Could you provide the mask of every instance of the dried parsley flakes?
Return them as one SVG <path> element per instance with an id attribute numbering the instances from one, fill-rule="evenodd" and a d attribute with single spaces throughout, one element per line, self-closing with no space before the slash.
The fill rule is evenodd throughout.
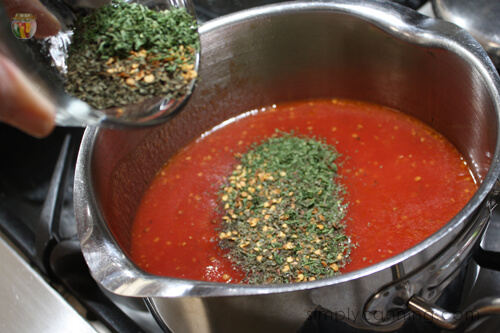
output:
<path id="1" fill-rule="evenodd" d="M 345 227 L 343 223 L 346 213 L 346 205 L 342 196 L 345 192 L 343 187 L 333 180 L 337 177 L 337 166 L 335 162 L 338 155 L 332 146 L 312 138 L 295 136 L 291 133 L 279 133 L 258 145 L 254 144 L 247 153 L 237 156 L 240 162 L 219 192 L 221 203 L 225 212 L 223 225 L 219 234 L 221 247 L 229 249 L 228 257 L 246 272 L 246 282 L 261 284 L 309 281 L 338 274 L 340 269 L 349 261 L 349 255 L 353 246 L 344 231 Z"/>
<path id="2" fill-rule="evenodd" d="M 78 18 L 75 24 L 72 42 L 68 52 L 66 81 L 66 91 L 98 109 L 135 104 L 153 96 L 160 96 L 175 99 L 189 93 L 189 83 L 198 76 L 194 68 L 199 42 L 196 20 L 184 8 L 174 8 L 163 11 L 156 11 L 139 4 L 113 0 L 113 2 L 94 11 L 90 15 Z"/>

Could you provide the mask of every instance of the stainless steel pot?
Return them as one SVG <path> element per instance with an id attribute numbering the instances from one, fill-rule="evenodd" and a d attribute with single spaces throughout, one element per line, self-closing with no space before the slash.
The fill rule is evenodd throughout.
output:
<path id="1" fill-rule="evenodd" d="M 118 130 L 88 126 L 83 140 L 77 166 L 75 184 L 75 207 L 82 250 L 93 277 L 106 289 L 118 295 L 145 298 L 158 318 L 175 332 L 292 332 L 297 330 L 314 310 L 321 311 L 354 328 L 386 331 L 400 328 L 407 318 L 409 304 L 416 300 L 428 306 L 436 300 L 470 258 L 490 217 L 490 211 L 498 199 L 496 184 L 499 173 L 499 138 L 500 80 L 495 69 L 479 44 L 465 31 L 452 24 L 432 19 L 391 2 L 360 0 L 340 0 L 324 2 L 295 2 L 270 5 L 239 12 L 208 22 L 201 27 L 202 52 L 200 82 L 189 104 L 183 112 L 164 125 L 145 129 Z M 392 258 L 367 268 L 340 276 L 311 282 L 286 285 L 231 285 L 154 276 L 139 269 L 128 258 L 131 224 L 139 201 L 155 173 L 178 149 L 214 126 L 244 111 L 283 101 L 326 97 L 348 98 L 381 104 L 417 117 L 443 134 L 461 151 L 482 186 L 463 209 L 439 231 L 418 245 Z"/>

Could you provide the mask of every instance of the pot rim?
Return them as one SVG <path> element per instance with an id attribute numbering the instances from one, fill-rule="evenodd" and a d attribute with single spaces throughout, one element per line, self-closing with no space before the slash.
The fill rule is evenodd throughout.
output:
<path id="1" fill-rule="evenodd" d="M 105 289 L 120 295 L 138 297 L 173 297 L 192 296 L 201 297 L 257 295 L 300 291 L 335 285 L 368 276 L 390 268 L 423 251 L 443 238 L 452 231 L 463 226 L 468 216 L 472 215 L 483 205 L 498 179 L 500 172 L 500 135 L 497 136 L 495 150 L 490 167 L 478 190 L 462 210 L 440 229 L 422 242 L 399 254 L 365 268 L 333 277 L 300 283 L 271 285 L 253 285 L 233 284 L 199 281 L 153 275 L 138 268 L 122 251 L 107 228 L 93 193 L 93 186 L 91 176 L 91 158 L 94 144 L 99 131 L 99 126 L 88 126 L 84 135 L 76 166 L 74 191 L 75 214 L 83 254 L 93 276 Z M 472 67 L 476 69 L 484 80 L 495 108 L 497 117 L 497 133 L 500 125 L 500 79 L 496 70 L 482 47 L 464 30 L 454 24 L 430 18 L 410 9 L 394 3 L 385 1 L 351 0 L 338 0 L 334 2 L 285 2 L 244 10 L 209 21 L 202 25 L 199 30 L 202 35 L 216 29 L 252 19 L 308 11 L 329 11 L 345 13 L 365 20 L 390 34 L 396 38 L 414 44 L 421 44 L 444 49 L 458 55 Z"/>

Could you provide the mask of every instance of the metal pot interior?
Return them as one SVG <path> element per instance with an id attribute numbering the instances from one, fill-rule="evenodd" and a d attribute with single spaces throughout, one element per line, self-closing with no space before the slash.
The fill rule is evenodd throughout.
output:
<path id="1" fill-rule="evenodd" d="M 464 31 L 451 24 L 425 17 L 411 10 L 383 1 L 337 1 L 324 3 L 287 3 L 257 8 L 237 13 L 208 22 L 201 27 L 202 57 L 199 83 L 187 107 L 169 123 L 149 128 L 121 130 L 109 128 L 88 127 L 79 157 L 75 189 L 79 230 L 84 254 L 95 277 L 109 289 L 126 294 L 145 295 L 144 288 L 136 292 L 125 285 L 126 275 L 110 280 L 109 271 L 112 262 L 155 286 L 147 295 L 189 295 L 196 283 L 187 280 L 182 291 L 166 292 L 160 284 L 170 282 L 138 271 L 127 259 L 130 245 L 131 224 L 141 197 L 159 168 L 181 148 L 218 124 L 245 111 L 282 102 L 315 98 L 344 98 L 376 103 L 402 111 L 427 123 L 446 136 L 464 156 L 477 180 L 483 184 L 468 206 L 441 232 L 425 244 L 382 265 L 389 266 L 396 261 L 407 260 L 409 272 L 443 248 L 463 227 L 465 219 L 484 200 L 496 178 L 491 167 L 497 150 L 499 109 L 498 78 L 489 60 L 477 43 Z M 432 251 L 418 258 L 413 255 L 432 246 Z M 105 270 L 104 260 L 110 260 Z"/>

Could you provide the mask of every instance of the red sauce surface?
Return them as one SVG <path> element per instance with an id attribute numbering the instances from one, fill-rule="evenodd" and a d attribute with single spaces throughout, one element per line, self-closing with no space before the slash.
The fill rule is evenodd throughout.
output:
<path id="1" fill-rule="evenodd" d="M 237 162 L 233 154 L 245 152 L 250 144 L 270 136 L 276 129 L 324 138 L 341 153 L 339 173 L 348 193 L 346 199 L 349 203 L 347 233 L 358 246 L 351 253 L 351 261 L 342 272 L 359 269 L 381 261 L 406 250 L 433 234 L 461 210 L 477 189 L 468 167 L 457 150 L 438 133 L 421 123 L 401 113 L 377 105 L 341 100 L 316 100 L 270 107 L 241 118 L 215 130 L 184 148 L 161 169 L 141 201 L 134 224 L 131 253 L 136 265 L 153 274 L 190 279 L 224 282 L 240 282 L 243 273 L 229 261 L 218 247 L 218 229 L 221 218 L 217 205 L 217 190 Z"/>

